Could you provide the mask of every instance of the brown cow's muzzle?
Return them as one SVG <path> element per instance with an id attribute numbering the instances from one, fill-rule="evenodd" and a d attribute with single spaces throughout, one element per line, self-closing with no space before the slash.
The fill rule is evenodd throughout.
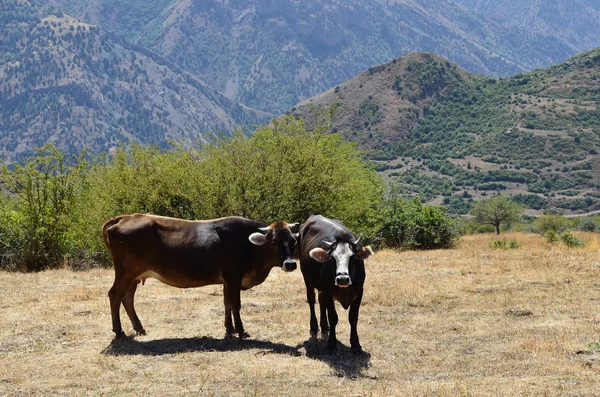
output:
<path id="1" fill-rule="evenodd" d="M 282 269 L 287 272 L 289 272 L 295 270 L 297 267 L 296 261 L 292 259 L 287 259 L 283 262 L 282 267 Z"/>

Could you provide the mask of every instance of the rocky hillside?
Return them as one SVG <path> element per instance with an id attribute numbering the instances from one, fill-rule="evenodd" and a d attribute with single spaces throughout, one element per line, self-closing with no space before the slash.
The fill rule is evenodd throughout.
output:
<path id="1" fill-rule="evenodd" d="M 401 184 L 405 192 L 417 193 L 431 202 L 445 203 L 455 212 L 465 212 L 471 201 L 498 192 L 510 194 L 533 210 L 552 208 L 568 212 L 600 210 L 600 48 L 581 54 L 555 66 L 502 79 L 473 75 L 444 59 L 432 54 L 409 54 L 386 64 L 374 67 L 322 94 L 298 104 L 290 113 L 314 123 L 314 109 L 335 106 L 339 109 L 331 128 L 367 149 L 381 171 Z"/>
<path id="2" fill-rule="evenodd" d="M 231 99 L 268 112 L 283 112 L 300 101 L 330 88 L 368 68 L 412 51 L 425 51 L 440 54 L 472 72 L 498 76 L 504 76 L 560 62 L 582 50 L 578 45 L 600 46 L 600 36 L 593 30 L 580 29 L 576 34 L 563 37 L 551 35 L 531 24 L 512 24 L 505 20 L 487 17 L 487 9 L 474 7 L 479 12 L 451 0 L 163 0 L 149 2 L 141 0 L 122 2 L 112 0 L 34 0 L 38 3 L 52 4 L 80 19 L 104 27 L 129 41 L 146 47 L 211 84 Z M 577 23 L 582 13 L 587 12 L 578 0 L 565 16 L 571 23 Z"/>
<path id="3" fill-rule="evenodd" d="M 169 140 L 185 142 L 203 140 L 218 131 L 231 132 L 234 127 L 269 120 L 268 115 L 248 109 L 231 101 L 197 78 L 144 49 L 129 44 L 95 26 L 81 22 L 59 12 L 39 9 L 24 1 L 12 0 L 0 2 L 0 158 L 10 161 L 28 153 L 34 148 L 48 142 L 54 142 L 65 151 L 76 152 L 85 147 L 94 152 L 104 151 L 124 141 L 134 140 L 145 143 L 162 144 Z"/>

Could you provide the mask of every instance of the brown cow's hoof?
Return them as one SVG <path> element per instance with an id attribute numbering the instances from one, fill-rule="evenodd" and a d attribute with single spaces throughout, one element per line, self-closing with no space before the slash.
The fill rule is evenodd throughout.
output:
<path id="1" fill-rule="evenodd" d="M 115 339 L 119 340 L 123 340 L 127 338 L 126 334 L 122 330 L 119 332 L 115 332 Z"/>
<path id="2" fill-rule="evenodd" d="M 143 336 L 147 335 L 147 333 L 145 329 L 143 328 L 139 330 L 136 330 L 137 335 Z"/>

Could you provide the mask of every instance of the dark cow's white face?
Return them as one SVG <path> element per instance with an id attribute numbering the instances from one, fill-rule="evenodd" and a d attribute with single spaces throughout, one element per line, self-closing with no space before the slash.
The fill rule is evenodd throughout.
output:
<path id="1" fill-rule="evenodd" d="M 371 246 L 364 247 L 355 252 L 353 245 L 347 242 L 341 242 L 337 243 L 326 243 L 331 245 L 331 250 L 328 252 L 320 248 L 315 248 L 308 253 L 313 259 L 319 262 L 326 262 L 333 258 L 336 263 L 336 272 L 335 285 L 344 288 L 350 286 L 352 282 L 350 275 L 349 267 L 350 261 L 353 256 L 356 256 L 361 259 L 366 259 L 374 253 L 370 247 Z"/>

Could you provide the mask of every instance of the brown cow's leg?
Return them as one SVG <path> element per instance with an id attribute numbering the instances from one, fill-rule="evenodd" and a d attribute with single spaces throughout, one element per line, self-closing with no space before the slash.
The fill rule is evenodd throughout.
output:
<path id="1" fill-rule="evenodd" d="M 142 335 L 146 335 L 146 332 L 141 323 L 135 311 L 134 304 L 134 297 L 139 281 L 134 281 L 129 288 L 127 292 L 124 296 L 122 300 L 123 305 L 132 323 L 134 329 L 138 334 Z"/>
<path id="2" fill-rule="evenodd" d="M 123 277 L 120 272 L 116 272 L 115 281 L 108 293 L 110 301 L 113 330 L 115 333 L 117 338 L 121 338 L 125 336 L 121 326 L 120 315 L 119 310 L 124 296 L 127 292 L 133 280 L 132 279 Z"/>
<path id="3" fill-rule="evenodd" d="M 310 334 L 313 338 L 317 336 L 318 326 L 317 320 L 315 312 L 315 292 L 313 287 L 308 284 L 305 279 L 307 295 L 307 300 L 309 305 L 310 313 Z"/>
<path id="4" fill-rule="evenodd" d="M 336 332 L 335 329 L 338 322 L 338 317 L 337 313 L 335 309 L 335 304 L 332 296 L 328 293 L 321 292 L 319 295 L 320 303 L 322 302 L 327 309 L 329 324 L 329 335 L 328 344 L 327 348 L 330 352 L 335 350 L 337 346 Z"/>
<path id="5" fill-rule="evenodd" d="M 349 316 L 350 327 L 351 325 L 350 337 L 351 349 L 353 353 L 358 353 L 362 351 L 362 348 L 359 342 L 359 339 L 357 331 L 357 326 L 359 314 L 359 310 L 363 294 L 363 290 L 361 289 L 350 307 Z"/>
<path id="6" fill-rule="evenodd" d="M 225 318 L 224 323 L 226 330 L 226 335 L 231 337 L 234 333 L 234 329 L 232 319 L 231 304 L 230 306 L 229 293 L 226 284 L 224 284 L 223 287 L 224 304 L 225 310 Z"/>
<path id="7" fill-rule="evenodd" d="M 321 333 L 323 338 L 327 337 L 329 330 L 327 315 L 327 304 L 325 300 L 324 296 L 322 292 L 319 292 L 319 299 L 320 317 L 320 321 Z"/>
<path id="8" fill-rule="evenodd" d="M 241 291 L 239 283 L 233 285 L 230 283 L 227 287 L 229 297 L 229 301 L 231 308 L 235 327 L 235 331 L 239 336 L 240 340 L 250 335 L 244 333 L 243 323 L 240 316 L 241 302 Z"/>

